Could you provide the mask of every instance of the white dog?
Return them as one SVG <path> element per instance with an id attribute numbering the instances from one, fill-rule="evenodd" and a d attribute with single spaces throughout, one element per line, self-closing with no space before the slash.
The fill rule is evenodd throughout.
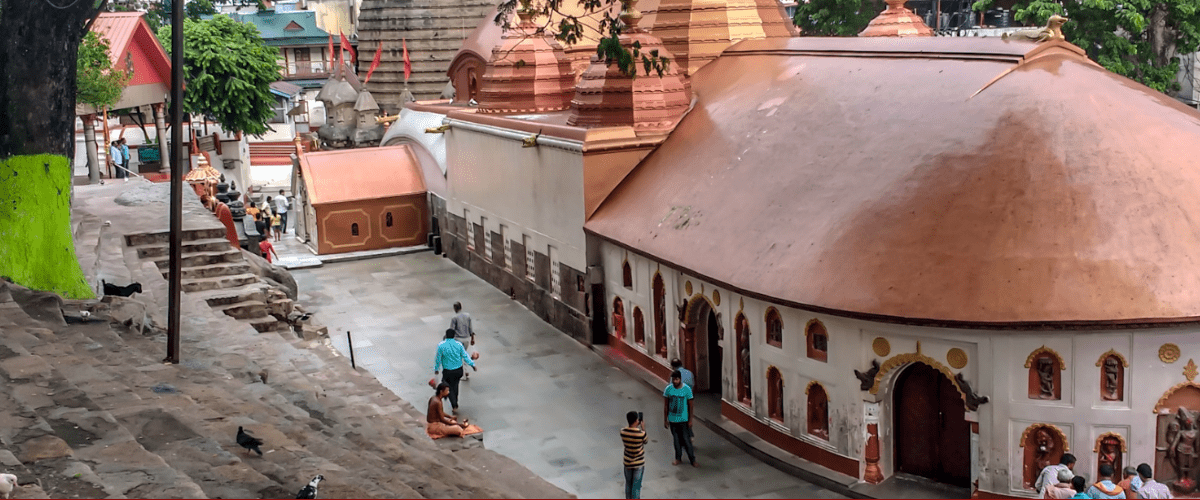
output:
<path id="1" fill-rule="evenodd" d="M 0 493 L 2 493 L 5 499 L 8 499 L 17 484 L 17 476 L 10 474 L 0 474 Z"/>

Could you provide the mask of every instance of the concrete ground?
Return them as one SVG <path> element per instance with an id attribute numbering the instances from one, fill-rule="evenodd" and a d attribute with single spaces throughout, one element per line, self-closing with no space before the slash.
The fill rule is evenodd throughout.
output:
<path id="1" fill-rule="evenodd" d="M 420 408 L 433 392 L 426 383 L 433 376 L 434 350 L 453 316 L 452 303 L 459 300 L 473 317 L 481 357 L 478 372 L 462 383 L 461 412 L 485 429 L 484 446 L 511 458 L 557 486 L 585 498 L 620 497 L 624 494 L 619 434 L 627 410 L 645 411 L 651 441 L 647 447 L 647 466 L 642 493 L 645 498 L 844 498 L 780 471 L 752 457 L 697 422 L 695 427 L 698 468 L 670 466 L 673 455 L 670 434 L 663 426 L 661 393 L 611 365 L 597 354 L 558 331 L 490 285 L 446 259 L 427 252 L 409 255 L 327 264 L 319 268 L 292 271 L 300 290 L 300 303 L 319 315 L 336 347 L 348 356 L 347 333 L 353 338 L 355 358 L 360 368 L 371 371 L 390 391 Z"/>

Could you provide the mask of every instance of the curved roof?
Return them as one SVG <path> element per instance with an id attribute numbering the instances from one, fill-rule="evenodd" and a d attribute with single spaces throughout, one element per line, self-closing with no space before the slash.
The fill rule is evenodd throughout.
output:
<path id="1" fill-rule="evenodd" d="M 1008 43 L 995 38 L 802 38 L 741 42 L 698 73 L 692 82 L 698 102 L 666 141 L 620 184 L 586 224 L 586 231 L 753 296 L 796 307 L 887 321 L 986 327 L 1139 324 L 1200 320 L 1200 124 L 1200 114 L 1160 93 L 1097 67 L 1066 42 Z"/>
<path id="2" fill-rule="evenodd" d="M 314 152 L 300 155 L 298 163 L 307 186 L 310 200 L 313 205 L 388 198 L 426 192 L 420 167 L 410 148 L 406 145 Z"/>

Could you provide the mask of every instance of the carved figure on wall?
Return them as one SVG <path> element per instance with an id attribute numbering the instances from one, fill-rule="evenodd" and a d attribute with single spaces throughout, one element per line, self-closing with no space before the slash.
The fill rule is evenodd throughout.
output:
<path id="1" fill-rule="evenodd" d="M 614 300 L 614 305 L 612 319 L 614 334 L 618 339 L 624 339 L 626 330 L 625 325 L 625 321 L 622 301 L 618 298 Z"/>
<path id="2" fill-rule="evenodd" d="M 1104 361 L 1104 365 L 1103 369 L 1104 375 L 1104 384 L 1103 399 L 1113 401 L 1122 399 L 1119 391 L 1120 371 L 1120 360 L 1114 356 L 1109 356 Z"/>
<path id="3" fill-rule="evenodd" d="M 1054 377 L 1055 363 L 1053 359 L 1049 357 L 1041 357 L 1037 359 L 1037 372 L 1039 379 L 1041 395 L 1039 396 L 1044 399 L 1055 399 Z"/>
<path id="4" fill-rule="evenodd" d="M 1111 435 L 1102 439 L 1099 448 L 1097 461 L 1098 465 L 1108 465 L 1112 466 L 1114 471 L 1122 471 L 1122 448 L 1120 440 L 1116 437 Z"/>
<path id="5" fill-rule="evenodd" d="M 742 324 L 738 342 L 740 351 L 739 352 L 739 399 L 745 402 L 749 403 L 751 399 L 752 378 L 750 348 L 750 334 L 748 321 L 742 316 Z"/>
<path id="6" fill-rule="evenodd" d="M 676 307 L 677 311 L 678 319 L 681 323 L 686 323 L 686 314 L 688 306 L 688 300 L 684 299 L 682 303 Z"/>
<path id="7" fill-rule="evenodd" d="M 1044 468 L 1056 462 L 1054 456 L 1057 449 L 1055 441 L 1049 430 L 1043 427 L 1035 430 L 1035 440 L 1036 446 L 1034 454 L 1034 466 L 1035 472 L 1034 477 L 1038 476 Z"/>
<path id="8" fill-rule="evenodd" d="M 1171 484 L 1178 490 L 1184 492 L 1191 492 L 1196 488 L 1196 481 L 1191 477 L 1197 460 L 1197 450 L 1200 449 L 1200 445 L 1197 441 L 1200 436 L 1200 430 L 1197 429 L 1195 413 L 1179 406 L 1176 413 L 1175 418 L 1168 426 L 1166 433 L 1166 457 L 1176 473 L 1176 480 Z"/>
<path id="9" fill-rule="evenodd" d="M 1022 463 L 1023 481 L 1023 488 L 1034 488 L 1037 481 L 1043 470 L 1052 465 L 1061 463 L 1062 458 L 1069 449 L 1065 436 L 1059 429 L 1050 424 L 1035 424 L 1025 429 L 1021 437 L 1020 445 L 1024 450 Z"/>
<path id="10" fill-rule="evenodd" d="M 874 380 L 880 369 L 880 363 L 874 359 L 871 362 L 871 369 L 865 372 L 861 372 L 858 370 L 853 370 L 855 376 L 860 382 L 860 390 L 869 391 L 874 384 Z"/>
<path id="11" fill-rule="evenodd" d="M 979 405 L 984 404 L 989 402 L 989 397 L 985 396 L 980 396 L 975 392 L 972 389 L 970 385 L 966 380 L 961 372 L 955 375 L 955 380 L 965 395 L 964 398 L 964 402 L 967 410 L 974 411 L 978 409 Z"/>

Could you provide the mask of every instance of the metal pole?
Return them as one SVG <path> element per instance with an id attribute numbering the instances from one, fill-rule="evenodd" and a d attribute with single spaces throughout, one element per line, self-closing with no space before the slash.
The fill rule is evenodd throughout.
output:
<path id="1" fill-rule="evenodd" d="M 352 369 L 356 369 L 353 345 L 350 331 L 347 331 L 347 338 L 349 346 L 350 358 L 352 365 Z"/>
<path id="2" fill-rule="evenodd" d="M 180 347 L 181 281 L 182 193 L 183 169 L 190 163 L 184 160 L 184 150 L 182 146 L 182 114 L 184 67 L 184 53 L 183 22 L 184 0 L 172 0 L 171 20 L 172 24 L 172 35 L 171 122 L 172 157 L 171 162 L 169 257 L 169 285 L 167 339 L 167 355 L 163 362 L 175 364 L 180 363 Z"/>

